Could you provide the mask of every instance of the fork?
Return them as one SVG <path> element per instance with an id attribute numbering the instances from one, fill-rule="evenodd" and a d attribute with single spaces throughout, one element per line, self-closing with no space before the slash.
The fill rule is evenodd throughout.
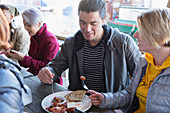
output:
<path id="1" fill-rule="evenodd" d="M 87 91 L 88 91 L 90 92 L 85 94 L 89 96 L 91 95 L 91 93 L 86 85 L 84 81 L 85 81 L 86 78 L 83 76 L 82 76 L 79 78 L 81 79 L 83 88 Z M 84 79 L 80 78 L 82 77 L 84 78 Z"/>

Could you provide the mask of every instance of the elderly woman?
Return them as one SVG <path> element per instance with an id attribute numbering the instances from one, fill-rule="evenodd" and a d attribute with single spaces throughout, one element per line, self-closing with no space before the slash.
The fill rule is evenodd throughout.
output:
<path id="1" fill-rule="evenodd" d="M 113 108 L 111 109 L 120 108 L 126 108 L 125 112 L 144 113 L 169 113 L 170 111 L 170 56 L 170 9 L 153 9 L 143 13 L 137 17 L 138 31 L 133 36 L 138 39 L 138 44 L 140 51 L 145 52 L 144 56 L 140 58 L 138 65 L 133 75 L 132 81 L 128 88 L 119 92 L 115 93 L 104 93 L 102 94 L 91 90 L 92 95 L 89 97 L 92 99 L 92 103 L 97 106 L 104 108 Z"/>
<path id="2" fill-rule="evenodd" d="M 27 70 L 35 75 L 37 75 L 40 69 L 48 64 L 56 55 L 59 50 L 59 43 L 55 35 L 47 30 L 47 26 L 42 20 L 42 14 L 40 10 L 36 8 L 29 8 L 31 9 L 26 9 L 22 14 L 24 26 L 25 28 L 28 32 L 31 37 L 31 43 L 29 51 L 29 56 L 25 56 L 20 53 L 16 52 L 13 52 L 9 55 L 19 60 L 20 65 L 26 68 L 30 68 Z"/>
<path id="3" fill-rule="evenodd" d="M 23 111 L 22 91 L 21 89 L 24 88 L 25 90 L 23 83 L 22 78 L 19 71 L 20 69 L 20 67 L 15 63 L 11 60 L 6 57 L 4 53 L 5 53 L 10 49 L 12 48 L 11 44 L 8 42 L 9 38 L 9 25 L 1 9 L 0 10 L 0 112 L 5 113 L 22 113 Z"/>

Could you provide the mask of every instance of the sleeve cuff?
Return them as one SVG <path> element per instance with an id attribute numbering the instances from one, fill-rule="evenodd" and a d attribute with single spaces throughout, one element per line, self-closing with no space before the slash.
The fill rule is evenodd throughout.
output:
<path id="1" fill-rule="evenodd" d="M 21 66 L 28 67 L 30 66 L 32 57 L 28 56 L 24 56 L 24 59 L 23 60 L 19 62 Z"/>

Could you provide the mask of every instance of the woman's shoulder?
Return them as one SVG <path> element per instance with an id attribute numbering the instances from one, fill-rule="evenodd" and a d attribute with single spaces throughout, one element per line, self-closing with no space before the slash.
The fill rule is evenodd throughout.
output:
<path id="1" fill-rule="evenodd" d="M 11 72 L 19 73 L 19 72 L 21 69 L 19 65 L 10 59 L 5 56 L 1 55 L 0 56 L 0 69 L 7 69 L 13 71 Z"/>
<path id="2" fill-rule="evenodd" d="M 0 56 L 0 80 L 3 85 L 10 85 L 11 83 L 12 87 L 14 85 L 19 88 L 20 86 L 20 84 L 18 80 L 18 77 L 20 77 L 20 69 L 21 69 L 16 63 L 11 60 L 7 58 L 2 56 L 1 54 Z"/>
<path id="3" fill-rule="evenodd" d="M 46 42 L 53 41 L 57 42 L 58 39 L 57 38 L 53 33 L 47 30 L 48 31 L 44 31 L 41 36 L 41 40 L 42 39 Z"/>
<path id="4" fill-rule="evenodd" d="M 6 92 L 6 94 L 5 95 L 1 95 L 0 98 L 2 101 L 0 103 L 1 106 L 4 106 L 2 107 L 6 109 L 4 109 L 2 109 L 0 110 L 6 112 L 3 110 L 7 109 L 5 110 L 9 111 L 13 111 L 13 108 L 9 107 L 12 105 L 19 108 L 20 107 L 22 107 L 18 104 L 15 103 L 21 102 L 20 97 L 21 99 L 21 95 L 20 95 L 22 90 L 21 89 L 21 85 L 19 81 L 13 72 L 9 69 L 7 68 L 9 67 L 4 68 L 6 67 L 0 67 L 0 92 L 2 93 Z M 4 99 L 9 101 L 10 103 L 11 104 L 7 104 L 6 101 L 3 101 Z M 17 100 L 15 101 L 12 100 Z"/>
<path id="5" fill-rule="evenodd" d="M 55 34 L 48 30 L 46 30 L 42 33 L 43 35 L 41 36 L 45 37 L 49 37 L 56 38 Z"/>
<path id="6" fill-rule="evenodd" d="M 13 87 L 17 88 L 17 89 L 21 87 L 19 82 L 16 76 L 14 75 L 17 73 L 15 73 L 7 67 L 0 67 L 0 82 L 1 80 L 0 86 Z"/>
<path id="7" fill-rule="evenodd" d="M 44 23 L 44 24 L 40 30 L 38 31 L 37 36 L 42 38 L 49 39 L 47 38 L 45 37 L 56 38 L 55 34 L 48 30 L 47 27 L 46 23 Z"/>

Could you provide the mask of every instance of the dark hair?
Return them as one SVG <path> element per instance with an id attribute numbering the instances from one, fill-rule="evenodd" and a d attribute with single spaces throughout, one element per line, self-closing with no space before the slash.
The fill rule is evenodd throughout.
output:
<path id="1" fill-rule="evenodd" d="M 106 4 L 105 0 L 81 0 L 79 4 L 78 11 L 78 15 L 80 11 L 84 11 L 88 13 L 93 12 L 99 11 L 99 13 L 101 18 L 104 19 L 106 15 Z"/>
<path id="2" fill-rule="evenodd" d="M 12 13 L 8 6 L 1 4 L 0 5 L 0 9 L 4 10 L 8 10 L 12 15 Z"/>
<path id="3" fill-rule="evenodd" d="M 164 44 L 164 46 L 169 47 L 170 47 L 170 41 L 168 41 L 168 42 Z"/>
<path id="4" fill-rule="evenodd" d="M 6 9 L 4 10 L 9 10 L 9 9 L 6 5 L 0 4 L 0 8 L 3 10 Z"/>

